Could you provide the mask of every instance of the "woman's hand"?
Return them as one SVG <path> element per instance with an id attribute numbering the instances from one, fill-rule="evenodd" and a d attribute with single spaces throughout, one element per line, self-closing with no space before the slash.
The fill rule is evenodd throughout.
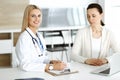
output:
<path id="1" fill-rule="evenodd" d="M 53 67 L 53 70 L 62 70 L 68 66 L 63 62 L 59 60 L 52 60 L 51 59 L 50 64 L 47 64 L 45 70 L 46 71 L 48 71 L 50 66 L 51 63 Z"/>
<path id="2" fill-rule="evenodd" d="M 95 66 L 100 66 L 107 63 L 108 62 L 107 59 L 100 59 L 90 58 L 92 59 L 88 59 L 84 62 L 87 64 Z"/>
<path id="3" fill-rule="evenodd" d="M 59 63 L 55 63 L 53 64 L 54 70 L 64 70 L 62 69 L 66 68 L 67 65 L 63 62 L 57 62 Z"/>

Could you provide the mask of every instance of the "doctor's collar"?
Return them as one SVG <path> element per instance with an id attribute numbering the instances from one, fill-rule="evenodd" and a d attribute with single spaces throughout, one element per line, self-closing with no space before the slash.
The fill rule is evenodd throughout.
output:
<path id="1" fill-rule="evenodd" d="M 31 34 L 33 38 L 37 38 L 37 37 L 28 26 L 26 29 L 30 34 Z"/>

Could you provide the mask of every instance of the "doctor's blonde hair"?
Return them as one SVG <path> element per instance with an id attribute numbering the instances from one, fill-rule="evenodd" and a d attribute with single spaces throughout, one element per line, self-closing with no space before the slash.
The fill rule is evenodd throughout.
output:
<path id="1" fill-rule="evenodd" d="M 38 6 L 30 4 L 31 5 L 28 5 L 25 9 L 23 19 L 22 23 L 22 27 L 21 32 L 22 32 L 29 26 L 28 19 L 30 13 L 33 9 L 37 9 L 41 11 L 41 10 Z"/>

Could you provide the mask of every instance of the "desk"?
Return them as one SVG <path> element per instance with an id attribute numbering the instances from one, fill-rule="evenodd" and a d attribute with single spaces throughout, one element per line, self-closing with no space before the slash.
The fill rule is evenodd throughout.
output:
<path id="1" fill-rule="evenodd" d="M 70 65 L 71 63 L 71 69 L 73 68 L 77 68 L 75 69 L 79 70 L 79 73 L 72 74 L 68 75 L 57 76 L 53 76 L 45 72 L 25 72 L 17 68 L 0 68 L 0 80 L 13 80 L 17 78 L 25 78 L 36 77 L 40 77 L 45 79 L 46 80 L 120 80 L 120 73 L 115 74 L 111 76 L 104 76 L 93 74 L 92 74 L 89 72 L 96 68 L 97 67 L 88 65 L 75 62 L 71 62 Z"/>

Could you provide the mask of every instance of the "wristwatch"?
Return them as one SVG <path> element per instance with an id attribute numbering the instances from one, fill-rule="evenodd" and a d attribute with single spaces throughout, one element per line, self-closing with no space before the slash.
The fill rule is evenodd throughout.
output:
<path id="1" fill-rule="evenodd" d="M 53 64 L 50 64 L 49 66 L 49 70 L 53 70 Z"/>

